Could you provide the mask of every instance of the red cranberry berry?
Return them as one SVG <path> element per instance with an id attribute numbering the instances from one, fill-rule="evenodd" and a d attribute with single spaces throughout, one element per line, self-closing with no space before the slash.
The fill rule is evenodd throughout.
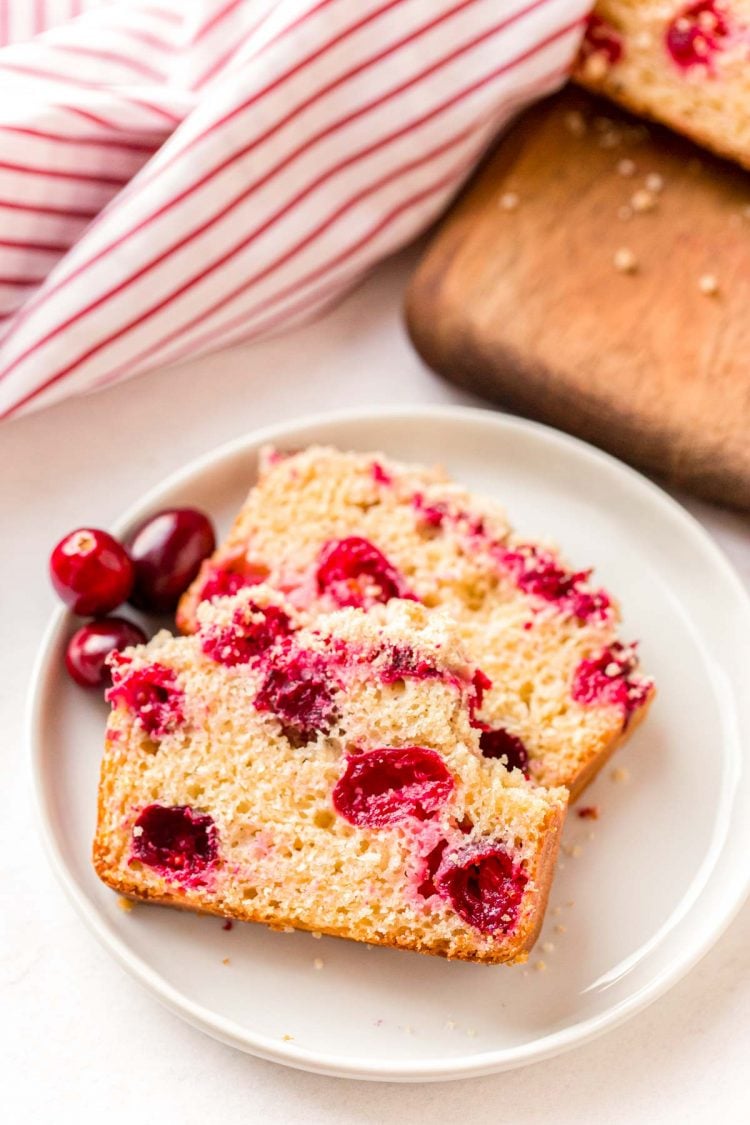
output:
<path id="1" fill-rule="evenodd" d="M 443 672 L 408 645 L 393 645 L 388 648 L 385 662 L 380 671 L 380 676 L 383 682 L 388 684 L 403 679 L 410 679 L 421 680 L 443 678 Z"/>
<path id="2" fill-rule="evenodd" d="M 320 594 L 328 593 L 339 607 L 366 607 L 398 597 L 417 600 L 408 589 L 401 575 L 383 554 L 369 541 L 360 537 L 350 537 L 341 540 L 328 542 L 321 550 L 317 572 L 317 585 Z"/>
<path id="3" fill-rule="evenodd" d="M 484 757 L 491 759 L 506 758 L 508 770 L 516 768 L 527 774 L 529 757 L 523 741 L 503 728 L 497 729 L 483 731 L 480 736 L 480 748 Z"/>
<path id="4" fill-rule="evenodd" d="M 518 588 L 527 594 L 557 605 L 560 610 L 571 614 L 582 621 L 606 618 L 611 605 L 610 598 L 604 590 L 589 588 L 590 571 L 571 572 L 567 570 L 548 552 L 531 544 L 515 550 L 502 550 L 499 556 L 501 563 L 510 573 Z"/>
<path id="5" fill-rule="evenodd" d="M 259 607 L 251 602 L 235 611 L 231 624 L 207 628 L 200 639 L 203 652 L 219 663 L 230 667 L 249 662 L 259 656 L 279 639 L 290 635 L 294 628 L 287 614 L 277 606 Z"/>
<path id="6" fill-rule="evenodd" d="M 481 729 L 486 729 L 485 724 L 480 721 L 477 717 L 477 712 L 481 710 L 483 706 L 485 692 L 489 691 L 492 687 L 492 682 L 486 674 L 480 669 L 476 669 L 473 676 L 472 683 L 472 691 L 468 699 L 468 703 L 471 725 Z"/>
<path id="7" fill-rule="evenodd" d="M 575 672 L 572 689 L 572 696 L 578 702 L 585 705 L 612 705 L 622 708 L 626 727 L 632 714 L 645 703 L 651 691 L 651 681 L 644 677 L 632 677 L 637 664 L 634 648 L 627 649 L 621 643 L 616 642 L 593 657 L 580 662 Z"/>
<path id="8" fill-rule="evenodd" d="M 418 893 L 426 899 L 437 893 L 437 889 L 434 880 L 443 858 L 444 853 L 448 845 L 448 840 L 441 839 L 426 856 L 422 873 L 422 880 L 417 889 Z"/>
<path id="9" fill-rule="evenodd" d="M 349 757 L 345 771 L 333 789 L 333 803 L 338 813 L 351 823 L 361 827 L 380 828 L 410 817 L 425 819 L 439 810 L 449 798 L 454 788 L 454 781 L 441 756 L 433 750 L 417 746 L 402 748 L 381 748 Z"/>
<path id="10" fill-rule="evenodd" d="M 184 722 L 183 694 L 177 683 L 174 671 L 164 665 L 154 664 L 145 667 L 127 670 L 128 666 L 115 666 L 113 673 L 114 686 L 105 693 L 107 701 L 116 704 L 122 704 L 134 713 L 136 720 L 146 733 L 156 738 L 163 737 Z"/>
<path id="11" fill-rule="evenodd" d="M 84 687 L 101 687 L 111 682 L 110 669 L 106 662 L 110 654 L 133 645 L 145 643 L 147 638 L 140 628 L 124 618 L 114 616 L 91 622 L 81 627 L 69 640 L 65 655 L 66 668 L 75 682 Z"/>
<path id="12" fill-rule="evenodd" d="M 136 820 L 132 833 L 132 858 L 152 867 L 167 877 L 178 877 L 183 880 L 193 878 L 201 873 L 216 860 L 218 852 L 216 827 L 212 818 L 206 814 L 197 813 L 188 806 L 165 806 L 153 804 L 144 808 Z"/>
<path id="13" fill-rule="evenodd" d="M 260 711 L 271 712 L 278 719 L 285 737 L 297 748 L 312 741 L 321 733 L 325 734 L 330 730 L 337 716 L 333 686 L 329 680 L 327 666 L 318 654 L 301 650 L 272 665 L 268 671 L 255 700 L 255 706 Z"/>
<path id="14" fill-rule="evenodd" d="M 65 536 L 54 549 L 49 560 L 50 578 L 57 593 L 73 612 L 80 615 L 107 614 L 127 599 L 131 592 L 134 576 L 132 563 L 124 547 L 106 531 L 89 528 L 79 528 Z"/>
<path id="15" fill-rule="evenodd" d="M 418 523 L 423 527 L 429 529 L 437 529 L 441 527 L 448 513 L 447 505 L 443 502 L 426 502 L 422 493 L 415 493 L 412 498 L 412 505 L 415 511 Z"/>
<path id="16" fill-rule="evenodd" d="M 581 53 L 584 60 L 595 54 L 605 60 L 610 65 L 614 65 L 620 60 L 623 54 L 623 48 L 622 37 L 613 25 L 601 17 L 592 13 L 587 20 L 585 35 L 581 49 Z"/>
<path id="17" fill-rule="evenodd" d="M 208 575 L 200 590 L 199 601 L 211 601 L 216 598 L 226 596 L 232 596 L 242 589 L 264 582 L 269 576 L 269 569 L 259 564 L 253 564 L 241 559 L 219 566 L 209 568 Z"/>
<path id="18" fill-rule="evenodd" d="M 139 608 L 150 612 L 165 613 L 173 611 L 181 595 L 197 575 L 203 560 L 211 554 L 216 546 L 213 526 L 207 516 L 195 509 L 183 508 L 162 511 L 143 522 L 128 539 L 127 545 L 134 567 L 134 586 L 130 601 Z"/>
<path id="19" fill-rule="evenodd" d="M 686 70 L 698 65 L 710 68 L 715 54 L 723 49 L 726 40 L 730 33 L 730 27 L 726 15 L 726 5 L 719 0 L 699 0 L 679 11 L 669 24 L 665 36 L 665 45 L 674 62 L 681 68 Z"/>
<path id="20" fill-rule="evenodd" d="M 449 900 L 460 917 L 483 933 L 509 933 L 516 924 L 525 888 L 528 878 L 502 846 L 490 843 L 473 844 L 458 852 L 444 857 L 434 879 L 438 894 Z"/>
<path id="21" fill-rule="evenodd" d="M 377 483 L 386 486 L 393 484 L 393 478 L 389 472 L 384 467 L 379 461 L 373 461 L 371 465 L 371 472 L 373 480 Z"/>

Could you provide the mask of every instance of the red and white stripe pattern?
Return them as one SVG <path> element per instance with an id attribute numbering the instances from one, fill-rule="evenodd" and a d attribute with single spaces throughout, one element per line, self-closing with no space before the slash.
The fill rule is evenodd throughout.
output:
<path id="1" fill-rule="evenodd" d="M 519 107 L 559 86 L 568 72 L 592 0 L 227 0 L 0 0 L 0 234 L 0 416 L 9 417 L 177 360 L 275 331 L 307 318 L 335 300 L 378 260 L 405 243 L 439 215 L 498 130 Z"/>

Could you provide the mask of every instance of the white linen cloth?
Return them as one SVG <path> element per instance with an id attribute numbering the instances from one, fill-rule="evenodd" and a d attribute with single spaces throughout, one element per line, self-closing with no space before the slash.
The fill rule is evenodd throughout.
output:
<path id="1" fill-rule="evenodd" d="M 278 330 L 312 316 L 340 296 L 373 264 L 411 239 L 443 210 L 496 133 L 520 107 L 565 81 L 592 0 L 154 0 L 0 0 L 0 417 L 13 416 L 172 362 Z"/>

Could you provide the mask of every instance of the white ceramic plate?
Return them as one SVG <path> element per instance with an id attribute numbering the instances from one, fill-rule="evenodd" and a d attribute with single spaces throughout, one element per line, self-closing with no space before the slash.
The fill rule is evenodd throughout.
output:
<path id="1" fill-rule="evenodd" d="M 615 761 L 629 776 L 617 782 L 609 768 L 583 798 L 601 809 L 597 822 L 569 816 L 563 855 L 542 937 L 526 968 L 471 966 L 299 933 L 278 934 L 256 925 L 235 925 L 230 933 L 216 920 L 143 905 L 126 914 L 95 876 L 89 861 L 105 706 L 67 681 L 62 664 L 62 648 L 73 624 L 68 614 L 56 614 L 42 648 L 32 692 L 31 731 L 35 783 L 46 842 L 59 876 L 88 925 L 125 968 L 173 1010 L 210 1035 L 259 1056 L 312 1071 L 366 1079 L 425 1080 L 478 1075 L 536 1061 L 588 1040 L 638 1011 L 678 980 L 717 939 L 747 894 L 750 845 L 750 788 L 741 750 L 750 735 L 750 696 L 745 679 L 750 663 L 750 603 L 729 565 L 697 523 L 655 486 L 599 451 L 549 429 L 489 412 L 453 408 L 425 408 L 319 417 L 251 435 L 205 456 L 144 497 L 117 525 L 118 532 L 160 507 L 183 504 L 205 507 L 224 531 L 254 477 L 257 449 L 269 439 L 292 449 L 314 441 L 428 462 L 439 460 L 463 483 L 501 499 L 521 532 L 556 538 L 576 565 L 595 564 L 597 577 L 621 597 L 627 639 L 641 638 L 643 664 L 656 678 L 660 690 L 650 717 Z"/>

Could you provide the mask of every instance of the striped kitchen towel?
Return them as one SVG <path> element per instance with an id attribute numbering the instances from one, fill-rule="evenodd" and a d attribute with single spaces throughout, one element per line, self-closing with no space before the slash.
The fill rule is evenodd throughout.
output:
<path id="1" fill-rule="evenodd" d="M 498 130 L 520 106 L 562 84 L 574 55 L 590 0 L 0 0 L 0 416 L 9 417 L 216 348 L 252 339 L 309 318 L 335 300 L 378 260 L 407 242 L 439 215 Z"/>

